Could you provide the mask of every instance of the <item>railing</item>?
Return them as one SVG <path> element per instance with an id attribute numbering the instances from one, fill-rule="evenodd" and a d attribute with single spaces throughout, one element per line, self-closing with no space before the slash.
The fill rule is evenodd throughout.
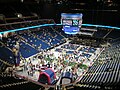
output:
<path id="1" fill-rule="evenodd" d="M 3 24 L 0 24 L 0 26 L 3 26 L 16 24 L 28 23 L 41 21 L 51 21 L 49 20 L 54 21 L 53 19 L 40 19 L 38 20 L 32 20 L 28 21 L 16 22 Z M 46 24 L 45 22 L 44 24 Z"/>

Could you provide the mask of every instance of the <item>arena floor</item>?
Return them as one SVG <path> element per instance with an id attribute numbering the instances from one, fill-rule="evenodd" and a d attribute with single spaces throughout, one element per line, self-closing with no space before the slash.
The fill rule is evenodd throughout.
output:
<path id="1" fill-rule="evenodd" d="M 26 60 L 21 61 L 21 63 L 16 68 L 14 72 L 18 77 L 28 79 L 35 82 L 38 82 L 39 77 L 41 72 L 43 72 L 48 68 L 52 68 L 56 75 L 56 79 L 59 81 L 55 84 L 60 84 L 60 79 L 62 71 L 63 72 L 69 71 L 73 73 L 75 75 L 76 75 L 74 83 L 76 80 L 76 82 L 80 80 L 83 75 L 87 71 L 88 67 L 92 65 L 94 63 L 93 60 L 95 60 L 98 56 L 102 50 L 101 48 L 93 48 L 89 46 L 86 46 L 74 44 L 70 44 L 69 41 L 53 49 L 39 53 L 38 54 L 25 59 Z M 68 82 L 64 82 L 63 84 L 68 84 Z M 78 65 L 83 65 L 80 67 L 78 67 Z M 90 50 L 92 51 L 89 51 Z"/>

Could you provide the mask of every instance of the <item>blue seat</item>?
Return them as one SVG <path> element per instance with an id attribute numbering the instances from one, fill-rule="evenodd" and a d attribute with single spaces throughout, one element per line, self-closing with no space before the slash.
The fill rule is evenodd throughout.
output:
<path id="1" fill-rule="evenodd" d="M 23 42 L 20 42 L 20 51 L 21 55 L 25 58 L 27 58 L 37 53 L 39 52 L 32 47 L 28 45 Z"/>
<path id="2" fill-rule="evenodd" d="M 7 48 L 3 46 L 1 47 L 0 48 L 0 59 L 1 59 L 11 64 L 14 64 L 14 55 L 12 51 Z"/>

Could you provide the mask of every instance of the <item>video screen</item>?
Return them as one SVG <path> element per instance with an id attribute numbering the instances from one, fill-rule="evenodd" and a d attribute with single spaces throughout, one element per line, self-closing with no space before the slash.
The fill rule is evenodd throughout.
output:
<path id="1" fill-rule="evenodd" d="M 82 23 L 82 18 L 83 14 L 81 13 L 62 13 L 61 16 L 61 24 L 63 25 L 63 29 L 62 30 L 67 34 L 77 34 L 79 31 L 81 27 Z"/>
<path id="2" fill-rule="evenodd" d="M 67 34 L 77 34 L 78 33 L 80 28 L 79 27 L 67 26 L 63 26 L 63 31 Z"/>
<path id="3" fill-rule="evenodd" d="M 62 19 L 62 24 L 65 25 L 70 25 L 68 26 L 72 25 L 72 20 L 68 19 L 66 20 L 65 18 L 63 21 Z"/>
<path id="4" fill-rule="evenodd" d="M 61 16 L 61 21 L 62 25 L 66 25 L 77 26 L 81 26 L 82 22 L 82 16 L 84 16 L 80 13 L 71 14 L 67 13 L 62 13 Z"/>

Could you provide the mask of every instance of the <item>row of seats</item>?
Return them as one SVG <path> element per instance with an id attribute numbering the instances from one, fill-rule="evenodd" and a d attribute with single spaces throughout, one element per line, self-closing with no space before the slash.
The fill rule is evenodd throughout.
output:
<path id="1" fill-rule="evenodd" d="M 95 37 L 99 37 L 100 38 L 105 36 L 109 31 L 109 29 L 102 28 L 98 28 L 97 30 L 98 31 L 94 33 L 94 34 Z"/>
<path id="2" fill-rule="evenodd" d="M 85 73 L 79 83 L 83 84 L 94 85 L 100 86 L 101 88 L 105 88 L 106 86 L 114 88 L 118 88 L 120 84 L 119 85 L 120 81 L 120 57 L 119 53 L 120 43 L 117 44 L 112 46 L 105 49 L 102 53 L 98 58 L 95 62 L 94 60 L 94 64 L 90 67 L 89 68 L 86 74 Z"/>
<path id="3" fill-rule="evenodd" d="M 4 25 L 6 24 L 2 25 L 0 25 L 0 31 L 12 30 L 15 29 L 22 28 L 26 27 L 39 25 L 46 24 L 53 24 L 54 22 L 52 19 L 48 20 L 50 19 L 46 20 L 48 19 L 42 19 L 34 20 L 30 21 L 32 20 L 28 21 L 27 21 L 23 19 L 18 18 L 18 19 L 13 20 L 15 19 L 11 20 L 13 19 L 9 20 L 12 22 L 9 24 Z M 20 20 L 19 21 L 19 19 L 20 19 Z"/>
<path id="4" fill-rule="evenodd" d="M 110 68 L 111 69 L 107 68 L 108 69 L 104 68 L 105 66 L 101 66 L 99 70 L 98 68 L 100 67 L 96 68 L 95 72 L 91 72 L 91 74 L 89 70 L 89 74 L 87 71 L 87 74 L 83 76 L 83 79 L 82 77 L 81 82 L 86 83 L 90 84 L 88 83 L 100 85 L 102 84 L 100 83 L 104 84 L 109 83 L 107 84 L 115 83 L 119 83 L 119 77 L 120 79 L 119 75 L 120 71 L 119 73 L 119 67 L 120 63 L 117 64 L 117 63 L 115 63 L 113 67 L 114 67 L 114 70 Z M 115 67 L 116 64 L 118 65 L 116 66 Z M 107 66 L 109 65 L 105 65 Z"/>
<path id="5" fill-rule="evenodd" d="M 58 44 L 65 42 L 61 40 L 65 37 L 61 36 L 59 33 L 58 34 L 54 28 L 54 30 L 50 27 L 45 28 L 47 27 L 43 28 L 42 28 L 31 30 L 20 32 L 16 32 L 16 35 L 11 36 L 7 38 L 2 38 L 2 42 L 9 48 L 12 50 L 13 48 L 16 44 L 16 42 L 19 42 L 20 44 L 20 54 L 25 58 L 29 57 L 39 52 L 40 51 L 46 50 L 50 48 L 55 46 L 56 45 L 60 45 Z M 21 39 L 20 37 L 22 37 L 22 41 Z"/>
<path id="6" fill-rule="evenodd" d="M 55 38 L 55 37 L 52 36 L 50 32 L 52 29 L 50 28 L 47 29 L 46 27 L 45 29 L 41 29 L 38 31 L 34 32 L 30 32 L 19 34 L 20 36 L 26 39 L 25 41 L 34 47 L 38 50 L 40 51 L 41 50 L 45 50 L 50 48 L 56 45 L 60 45 L 59 44 L 64 42 L 61 40 L 62 38 L 64 38 L 58 34 L 55 34 L 60 37 L 61 39 Z"/>
<path id="7" fill-rule="evenodd" d="M 6 69 L 7 65 L 0 61 L 0 72 L 2 72 Z"/>
<path id="8" fill-rule="evenodd" d="M 36 54 L 37 52 L 38 54 L 38 51 L 29 45 L 23 42 L 20 42 L 20 46 L 19 50 L 22 56 L 22 57 L 27 58 L 31 56 Z"/>
<path id="9" fill-rule="evenodd" d="M 1 82 L 0 85 L 2 85 L 9 84 L 14 82 L 15 83 L 16 82 L 23 81 L 25 80 L 20 79 L 22 80 L 18 79 L 16 79 L 12 76 L 7 73 L 0 73 Z"/>
<path id="10" fill-rule="evenodd" d="M 4 46 L 0 46 L 0 59 L 1 59 L 11 64 L 14 64 L 14 55 L 11 50 L 10 50 Z"/>
<path id="11" fill-rule="evenodd" d="M 20 85 L 28 83 L 29 82 L 22 79 L 18 78 L 17 78 L 11 74 L 11 75 L 8 73 L 3 72 L 5 73 L 0 73 L 0 88 L 1 90 L 6 89 Z M 19 88 L 20 88 L 20 87 L 19 86 Z M 13 90 L 14 90 L 14 89 L 13 88 Z"/>

